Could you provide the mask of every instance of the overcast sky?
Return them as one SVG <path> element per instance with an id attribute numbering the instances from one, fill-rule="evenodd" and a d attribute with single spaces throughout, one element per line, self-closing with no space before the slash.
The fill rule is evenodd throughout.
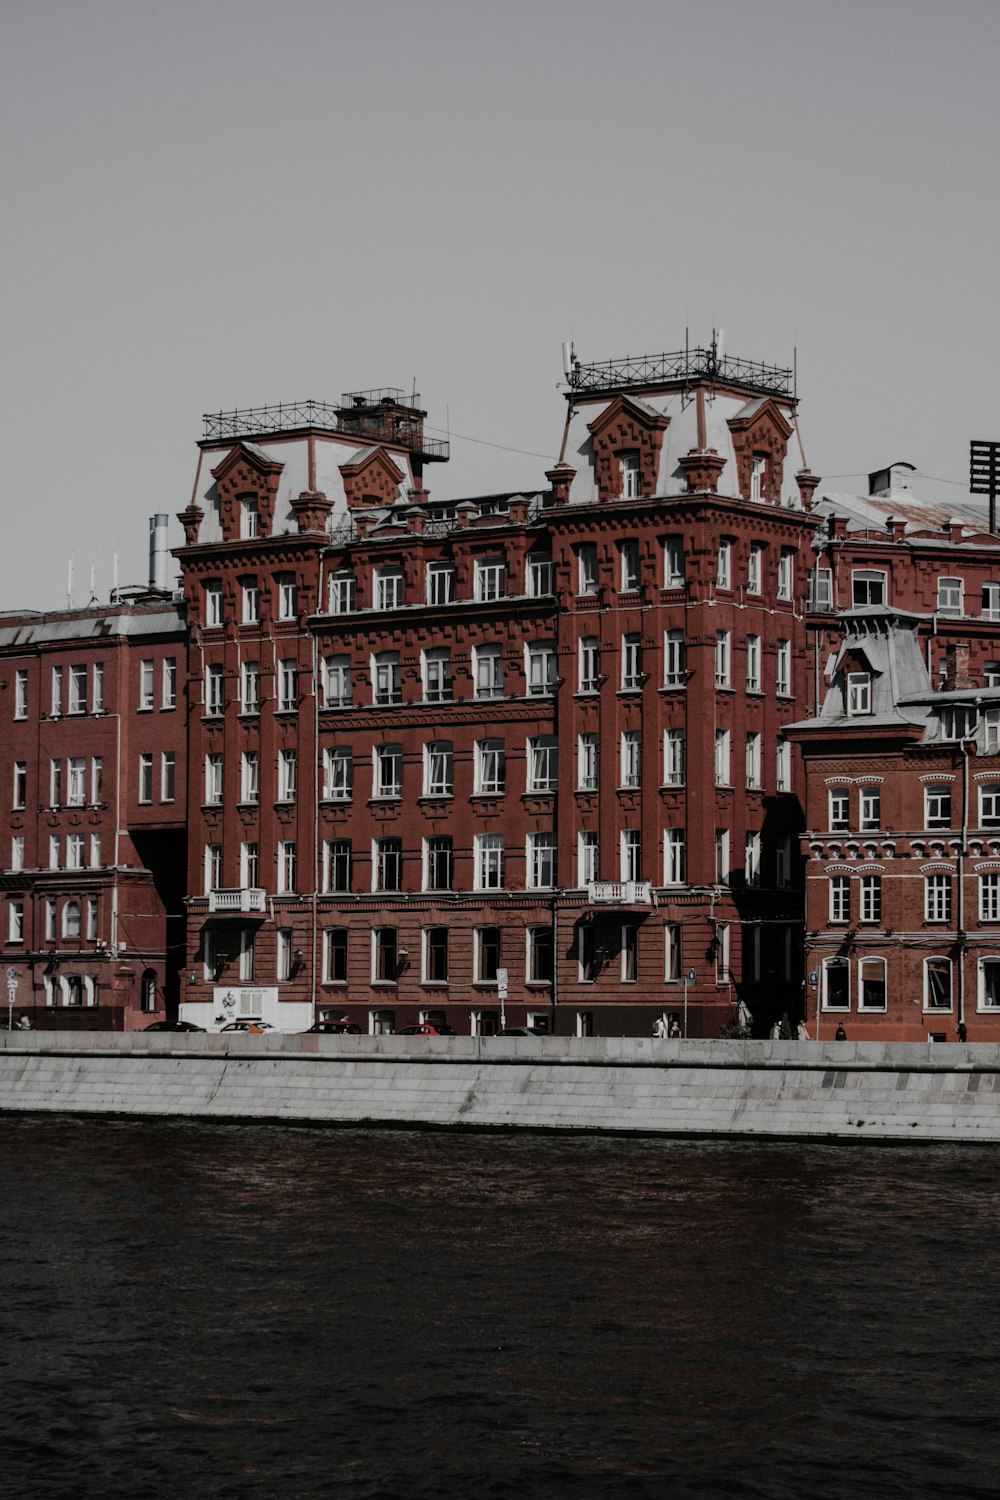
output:
<path id="1" fill-rule="evenodd" d="M 0 421 L 6 528 L 0 560 L 0 608 L 63 606 L 71 554 L 77 603 L 86 601 L 92 564 L 99 598 L 107 598 L 116 547 L 122 583 L 145 581 L 148 515 L 178 512 L 190 499 L 202 412 L 416 382 L 435 428 L 451 427 L 453 460 L 428 472 L 438 498 L 541 485 L 563 423 L 560 341 L 572 338 L 583 361 L 675 349 L 724 327 L 727 353 L 788 365 L 797 346 L 802 430 L 809 462 L 832 491 L 866 487 L 851 475 L 904 458 L 925 474 L 917 493 L 963 499 L 969 438 L 1000 438 L 996 280 L 999 10 L 996 0 L 617 0 L 155 0 L 6 0 L 0 9 L 2 391 Z"/>

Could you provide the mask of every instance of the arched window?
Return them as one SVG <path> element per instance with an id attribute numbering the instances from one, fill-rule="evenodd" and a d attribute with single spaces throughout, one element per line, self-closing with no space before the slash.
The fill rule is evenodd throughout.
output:
<path id="1" fill-rule="evenodd" d="M 70 900 L 64 905 L 62 919 L 62 934 L 64 938 L 79 938 L 81 934 L 81 910 L 80 903 L 74 900 Z"/>
<path id="2" fill-rule="evenodd" d="M 146 969 L 142 975 L 141 988 L 141 1007 L 143 1011 L 151 1012 L 156 1010 L 157 1006 L 156 987 L 156 972 L 152 969 Z"/>

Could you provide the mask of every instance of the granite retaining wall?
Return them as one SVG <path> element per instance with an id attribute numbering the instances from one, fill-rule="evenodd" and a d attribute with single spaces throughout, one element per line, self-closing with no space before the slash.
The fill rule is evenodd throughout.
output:
<path id="1" fill-rule="evenodd" d="M 379 1124 L 657 1133 L 746 1134 L 895 1139 L 1000 1141 L 1000 1045 L 760 1042 L 687 1042 L 638 1039 L 468 1038 L 129 1034 L 0 1032 L 0 1110 Z"/>

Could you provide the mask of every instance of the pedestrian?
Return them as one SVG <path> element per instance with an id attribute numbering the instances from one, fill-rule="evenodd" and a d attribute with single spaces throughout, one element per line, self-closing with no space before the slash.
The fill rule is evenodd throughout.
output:
<path id="1" fill-rule="evenodd" d="M 670 1021 L 668 1036 L 673 1039 L 679 1039 L 681 1036 L 681 1030 L 677 1015 L 672 1015 Z"/>
<path id="2" fill-rule="evenodd" d="M 797 1026 L 796 1034 L 798 1041 L 809 1040 L 809 1033 L 804 1021 L 800 1021 Z"/>
<path id="3" fill-rule="evenodd" d="M 847 1041 L 847 1036 L 846 1031 L 842 1022 L 839 1022 L 835 1035 L 835 1040 L 840 1041 Z"/>
<path id="4" fill-rule="evenodd" d="M 657 1039 L 662 1039 L 667 1035 L 665 1023 L 663 1018 L 658 1016 L 653 1023 L 652 1032 L 653 1037 Z"/>
<path id="5" fill-rule="evenodd" d="M 777 1040 L 781 1038 L 781 1026 L 779 1021 L 775 1019 L 775 1021 L 770 1029 L 769 1036 L 771 1040 Z"/>
<path id="6" fill-rule="evenodd" d="M 967 1042 L 968 1038 L 968 1033 L 966 1023 L 963 1021 L 959 1021 L 957 1029 L 959 1042 L 963 1044 Z"/>

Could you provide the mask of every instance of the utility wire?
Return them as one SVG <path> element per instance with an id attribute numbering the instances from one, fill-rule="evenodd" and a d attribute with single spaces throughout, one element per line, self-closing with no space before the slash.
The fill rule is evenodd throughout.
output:
<path id="1" fill-rule="evenodd" d="M 557 461 L 551 453 L 545 454 L 518 448 L 507 445 L 480 439 L 457 433 L 453 430 L 442 429 L 425 422 L 425 429 L 433 432 L 440 433 L 451 438 L 455 438 L 475 444 L 542 459 L 553 464 Z"/>

